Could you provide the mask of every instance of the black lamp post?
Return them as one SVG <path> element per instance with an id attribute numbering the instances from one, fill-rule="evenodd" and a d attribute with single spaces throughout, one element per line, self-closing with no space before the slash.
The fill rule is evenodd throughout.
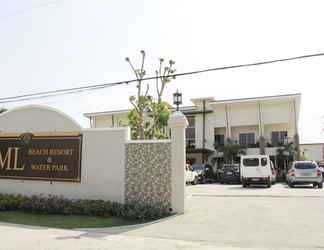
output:
<path id="1" fill-rule="evenodd" d="M 178 90 L 173 94 L 173 104 L 176 105 L 176 111 L 179 111 L 179 105 L 183 104 L 182 103 L 182 93 L 179 93 Z"/>

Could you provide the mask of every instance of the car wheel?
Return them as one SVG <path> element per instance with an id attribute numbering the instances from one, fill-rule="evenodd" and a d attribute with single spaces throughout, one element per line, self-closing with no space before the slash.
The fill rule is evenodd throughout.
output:
<path id="1" fill-rule="evenodd" d="M 318 186 L 318 188 L 322 189 L 323 187 L 323 183 L 319 183 Z"/>
<path id="2" fill-rule="evenodd" d="M 312 187 L 313 185 L 313 188 L 315 188 L 319 185 L 317 183 L 313 183 Z"/>

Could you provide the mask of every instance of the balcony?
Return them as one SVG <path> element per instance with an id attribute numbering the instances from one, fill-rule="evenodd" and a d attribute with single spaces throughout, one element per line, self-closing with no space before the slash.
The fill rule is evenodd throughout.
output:
<path id="1" fill-rule="evenodd" d="M 265 147 L 269 148 L 278 147 L 282 146 L 286 144 L 294 143 L 294 141 L 292 137 L 287 137 L 287 139 L 285 141 L 276 143 L 277 144 L 272 143 L 272 142 L 271 138 L 265 138 Z M 248 148 L 259 148 L 260 146 L 260 144 L 258 140 L 256 143 L 253 143 L 245 145 Z M 239 144 L 239 141 L 236 139 L 234 139 L 233 142 L 235 144 Z"/>
<path id="2" fill-rule="evenodd" d="M 188 139 L 190 138 L 186 139 L 186 148 L 189 149 L 195 149 L 196 147 L 196 140 L 194 139 Z"/>

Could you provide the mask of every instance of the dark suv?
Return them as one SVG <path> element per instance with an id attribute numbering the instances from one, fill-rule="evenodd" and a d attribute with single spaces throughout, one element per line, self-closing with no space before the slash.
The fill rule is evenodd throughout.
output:
<path id="1" fill-rule="evenodd" d="M 210 183 L 214 182 L 214 172 L 212 166 L 208 164 L 193 164 L 192 167 L 193 171 L 195 171 L 198 175 L 198 182 L 201 183 Z"/>
<path id="2" fill-rule="evenodd" d="M 224 165 L 223 170 L 220 174 L 219 179 L 219 181 L 221 184 L 226 183 L 239 183 L 241 182 L 240 177 L 240 169 L 238 165 L 232 164 L 234 165 Z"/>

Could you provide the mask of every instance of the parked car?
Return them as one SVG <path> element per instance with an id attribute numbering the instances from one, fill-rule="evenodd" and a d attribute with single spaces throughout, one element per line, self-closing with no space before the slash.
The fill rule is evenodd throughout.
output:
<path id="1" fill-rule="evenodd" d="M 272 184 L 271 179 L 272 174 L 271 167 L 271 163 L 270 159 L 268 155 L 244 155 L 246 156 L 241 156 L 241 162 L 240 166 L 241 174 L 241 179 L 243 187 L 246 187 L 252 184 L 260 184 L 265 185 L 269 188 L 270 188 Z"/>
<path id="2" fill-rule="evenodd" d="M 219 165 L 216 167 L 215 174 L 215 180 L 218 182 L 220 182 L 222 173 L 224 172 L 224 165 Z"/>
<path id="3" fill-rule="evenodd" d="M 324 162 L 322 161 L 318 163 L 319 170 L 321 171 L 323 179 L 324 181 Z"/>
<path id="4" fill-rule="evenodd" d="M 223 170 L 220 174 L 220 178 L 219 181 L 221 184 L 226 183 L 224 184 L 233 183 L 240 183 L 240 169 L 239 165 L 231 164 L 233 165 L 224 165 Z"/>
<path id="5" fill-rule="evenodd" d="M 212 166 L 208 164 L 193 164 L 192 167 L 193 171 L 195 171 L 198 175 L 198 182 L 201 183 L 209 183 L 214 182 L 215 178 L 214 176 L 214 172 Z"/>
<path id="6" fill-rule="evenodd" d="M 277 171 L 274 166 L 272 161 L 270 161 L 271 169 L 271 183 L 274 184 L 276 183 L 277 175 Z"/>
<path id="7" fill-rule="evenodd" d="M 198 174 L 194 171 L 192 170 L 190 165 L 188 164 L 186 164 L 185 173 L 185 180 L 186 184 L 192 183 L 190 184 L 195 185 L 198 183 Z"/>
<path id="8" fill-rule="evenodd" d="M 312 184 L 315 189 L 315 187 L 322 188 L 323 188 L 323 177 L 321 172 L 316 162 L 310 161 L 295 161 L 292 165 L 288 172 L 286 177 L 289 187 L 293 187 L 296 185 Z"/>

